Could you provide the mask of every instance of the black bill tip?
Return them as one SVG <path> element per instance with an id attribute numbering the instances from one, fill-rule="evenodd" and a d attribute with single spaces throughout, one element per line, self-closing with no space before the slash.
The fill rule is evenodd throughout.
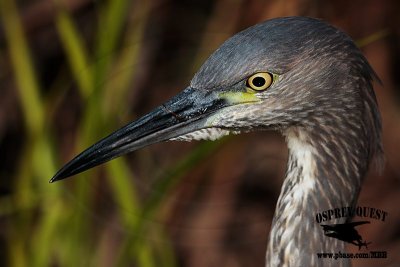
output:
<path id="1" fill-rule="evenodd" d="M 204 128 L 206 118 L 218 110 L 227 105 L 226 101 L 220 98 L 218 94 L 212 91 L 200 90 L 189 87 L 179 94 L 139 119 L 130 123 L 101 140 L 85 150 L 69 162 L 52 177 L 49 182 L 52 183 L 69 177 L 82 172 L 113 159 L 151 144 L 169 140 L 176 137 Z"/>

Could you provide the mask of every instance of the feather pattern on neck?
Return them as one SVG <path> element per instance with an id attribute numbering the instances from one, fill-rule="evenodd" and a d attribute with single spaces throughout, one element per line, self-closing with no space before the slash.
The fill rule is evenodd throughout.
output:
<path id="1" fill-rule="evenodd" d="M 337 261 L 332 261 L 317 259 L 317 252 L 330 252 L 345 251 L 345 247 L 344 242 L 324 236 L 323 232 L 319 224 L 316 223 L 314 215 L 318 212 L 321 207 L 330 207 L 333 203 L 337 203 L 331 192 L 325 191 L 324 185 L 321 178 L 326 178 L 318 176 L 319 152 L 315 146 L 310 143 L 310 138 L 306 132 L 291 128 L 284 132 L 285 137 L 286 135 L 289 151 L 289 159 L 285 178 L 280 196 L 277 204 L 276 211 L 272 225 L 267 252 L 267 260 L 268 266 L 331 266 L 331 264 L 337 264 L 334 266 L 350 266 L 349 260 Z"/>

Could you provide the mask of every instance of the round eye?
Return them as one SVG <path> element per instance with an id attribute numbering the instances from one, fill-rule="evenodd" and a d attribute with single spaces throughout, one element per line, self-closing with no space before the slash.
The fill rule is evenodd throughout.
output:
<path id="1" fill-rule="evenodd" d="M 247 79 L 246 84 L 247 87 L 257 91 L 261 91 L 266 89 L 270 87 L 272 83 L 273 79 L 273 75 L 267 72 L 259 72 L 261 73 L 257 73 L 251 76 Z"/>

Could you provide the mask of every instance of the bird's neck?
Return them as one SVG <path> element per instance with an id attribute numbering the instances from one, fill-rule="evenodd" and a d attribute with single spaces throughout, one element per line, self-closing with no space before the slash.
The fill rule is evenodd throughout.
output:
<path id="1" fill-rule="evenodd" d="M 341 264 L 345 266 L 350 265 L 349 261 L 327 259 L 323 260 L 319 259 L 317 253 L 345 252 L 345 243 L 337 239 L 325 236 L 322 228 L 316 220 L 316 214 L 323 211 L 343 207 L 348 207 L 354 205 L 357 199 L 362 178 L 366 167 L 359 164 L 359 160 L 350 159 L 350 154 L 345 147 L 340 147 L 341 142 L 340 137 L 330 141 L 319 134 L 311 134 L 296 128 L 288 130 L 284 133 L 287 139 L 289 151 L 289 157 L 286 175 L 278 201 L 271 230 L 267 252 L 267 262 L 272 266 L 328 266 Z M 345 223 L 346 217 L 338 220 L 330 221 L 330 223 Z"/>

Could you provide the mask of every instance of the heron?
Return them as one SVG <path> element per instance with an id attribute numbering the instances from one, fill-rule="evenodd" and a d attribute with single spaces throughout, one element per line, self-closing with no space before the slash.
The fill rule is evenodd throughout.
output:
<path id="1" fill-rule="evenodd" d="M 286 172 L 273 219 L 266 251 L 266 266 L 351 266 L 349 259 L 328 260 L 318 259 L 316 252 L 345 252 L 345 242 L 324 235 L 323 229 L 315 222 L 314 214 L 319 211 L 340 207 L 350 207 L 355 205 L 366 173 L 372 163 L 382 158 L 383 152 L 381 140 L 381 119 L 372 82 L 379 79 L 367 60 L 349 36 L 335 27 L 319 19 L 304 17 L 283 17 L 265 21 L 250 27 L 232 36 L 210 55 L 183 91 L 142 117 L 130 123 L 91 146 L 75 157 L 57 172 L 50 182 L 61 180 L 148 145 L 168 140 L 214 140 L 226 135 L 259 130 L 276 130 L 285 137 L 288 148 L 288 160 Z M 340 218 L 334 223 L 345 223 L 352 218 Z"/>

